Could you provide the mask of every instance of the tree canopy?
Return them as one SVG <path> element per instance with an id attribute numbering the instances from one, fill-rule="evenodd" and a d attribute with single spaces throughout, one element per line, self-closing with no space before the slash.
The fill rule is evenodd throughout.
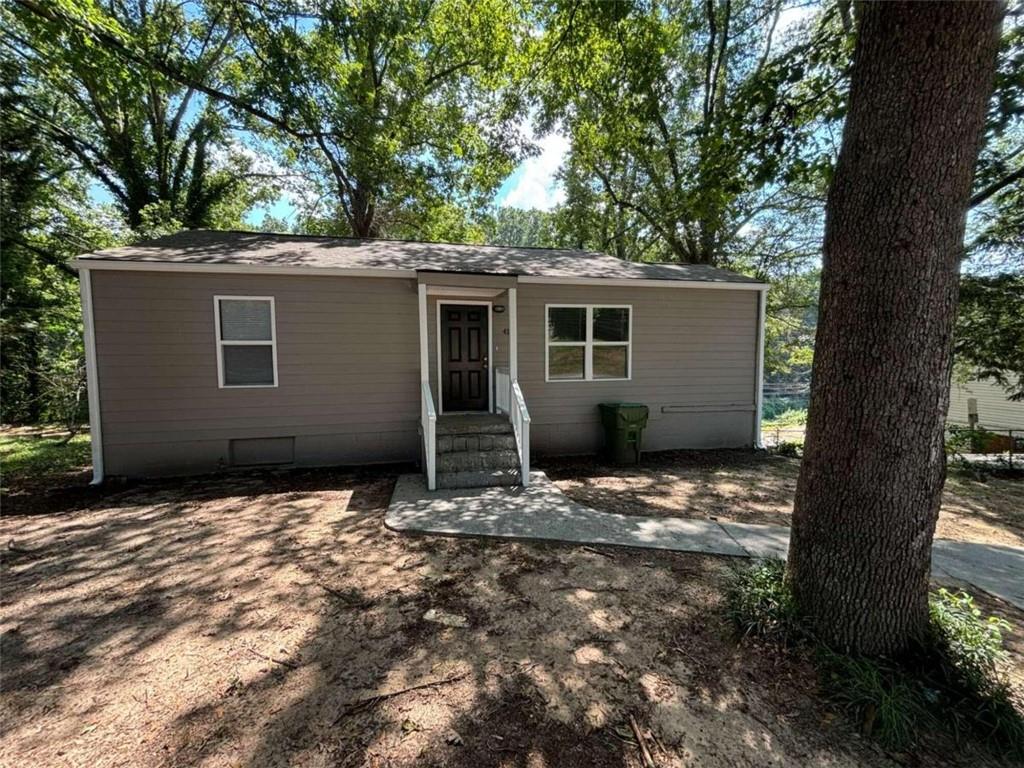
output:
<path id="1" fill-rule="evenodd" d="M 12 328 L 40 327 L 14 311 L 20 306 L 71 318 L 59 327 L 76 334 L 74 276 L 60 265 L 75 252 L 186 228 L 269 228 L 307 233 L 596 249 L 627 259 L 685 261 L 724 265 L 769 280 L 767 371 L 772 377 L 806 379 L 813 349 L 824 210 L 844 120 L 859 6 L 847 2 L 793 3 L 788 0 L 631 0 L 607 4 L 580 0 L 370 0 L 354 4 L 340 0 L 53 0 L 13 0 L 0 8 L 3 117 L 3 311 L 11 370 L 26 368 Z M 1019 14 L 1007 17 L 969 213 L 964 274 L 994 280 L 1024 270 L 1024 25 Z M 522 210 L 496 204 L 497 190 L 546 132 L 564 136 L 569 149 L 553 168 L 562 193 L 552 209 Z M 967 282 L 957 355 L 982 376 L 1019 368 L 1010 345 L 979 338 L 980 317 L 1002 317 L 992 289 L 974 293 Z"/>

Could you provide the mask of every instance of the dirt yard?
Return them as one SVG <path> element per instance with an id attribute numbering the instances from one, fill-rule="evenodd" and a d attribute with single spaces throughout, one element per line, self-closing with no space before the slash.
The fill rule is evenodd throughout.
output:
<path id="1" fill-rule="evenodd" d="M 817 699 L 811 666 L 767 651 L 755 654 L 734 638 L 722 614 L 721 588 L 730 562 L 696 556 L 402 536 L 384 529 L 382 519 L 393 473 L 304 472 L 143 486 L 102 498 L 93 508 L 72 513 L 5 518 L 0 523 L 4 546 L 2 742 L 0 764 L 7 766 L 412 766 L 642 766 L 631 716 L 659 766 L 884 765 L 888 760 Z"/>
<path id="2" fill-rule="evenodd" d="M 789 525 L 799 468 L 799 459 L 737 451 L 672 451 L 646 454 L 640 467 L 616 468 L 590 458 L 550 460 L 540 465 L 564 492 L 575 500 L 604 511 L 636 515 L 666 515 L 765 524 Z M 984 483 L 951 471 L 946 483 L 936 536 L 949 539 L 1024 547 L 1024 480 L 989 477 Z"/>

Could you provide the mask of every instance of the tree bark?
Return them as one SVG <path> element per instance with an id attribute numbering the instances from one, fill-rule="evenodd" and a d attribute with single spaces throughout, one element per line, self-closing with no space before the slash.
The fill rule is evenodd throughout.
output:
<path id="1" fill-rule="evenodd" d="M 823 641 L 840 651 L 897 655 L 922 638 L 928 623 L 927 595 L 932 543 L 945 473 L 943 432 L 951 368 L 951 343 L 966 212 L 993 77 L 1003 9 L 1001 3 L 888 2 L 864 4 L 852 75 L 850 104 L 836 170 L 827 204 L 822 283 L 807 436 L 795 503 L 788 577 L 799 605 Z"/>

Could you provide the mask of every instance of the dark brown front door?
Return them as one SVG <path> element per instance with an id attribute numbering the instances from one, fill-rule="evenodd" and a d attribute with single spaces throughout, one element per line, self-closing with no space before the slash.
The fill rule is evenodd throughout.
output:
<path id="1" fill-rule="evenodd" d="M 441 304 L 440 308 L 441 314 L 441 358 L 442 406 L 444 412 L 489 410 L 488 377 L 488 307 Z"/>

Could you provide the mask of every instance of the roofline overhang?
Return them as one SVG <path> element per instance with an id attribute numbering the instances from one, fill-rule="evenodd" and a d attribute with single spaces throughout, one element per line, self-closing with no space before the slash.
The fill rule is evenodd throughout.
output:
<path id="1" fill-rule="evenodd" d="M 735 290 L 768 290 L 769 284 L 760 282 L 742 282 L 638 278 L 517 275 L 488 273 L 469 273 L 465 271 L 387 268 L 360 268 L 241 264 L 153 261 L 134 261 L 115 259 L 76 258 L 67 263 L 71 268 L 92 270 L 266 275 L 358 277 L 415 279 L 419 273 L 486 274 L 501 277 L 515 277 L 517 282 L 527 284 L 582 285 L 638 287 L 720 289 Z"/>

